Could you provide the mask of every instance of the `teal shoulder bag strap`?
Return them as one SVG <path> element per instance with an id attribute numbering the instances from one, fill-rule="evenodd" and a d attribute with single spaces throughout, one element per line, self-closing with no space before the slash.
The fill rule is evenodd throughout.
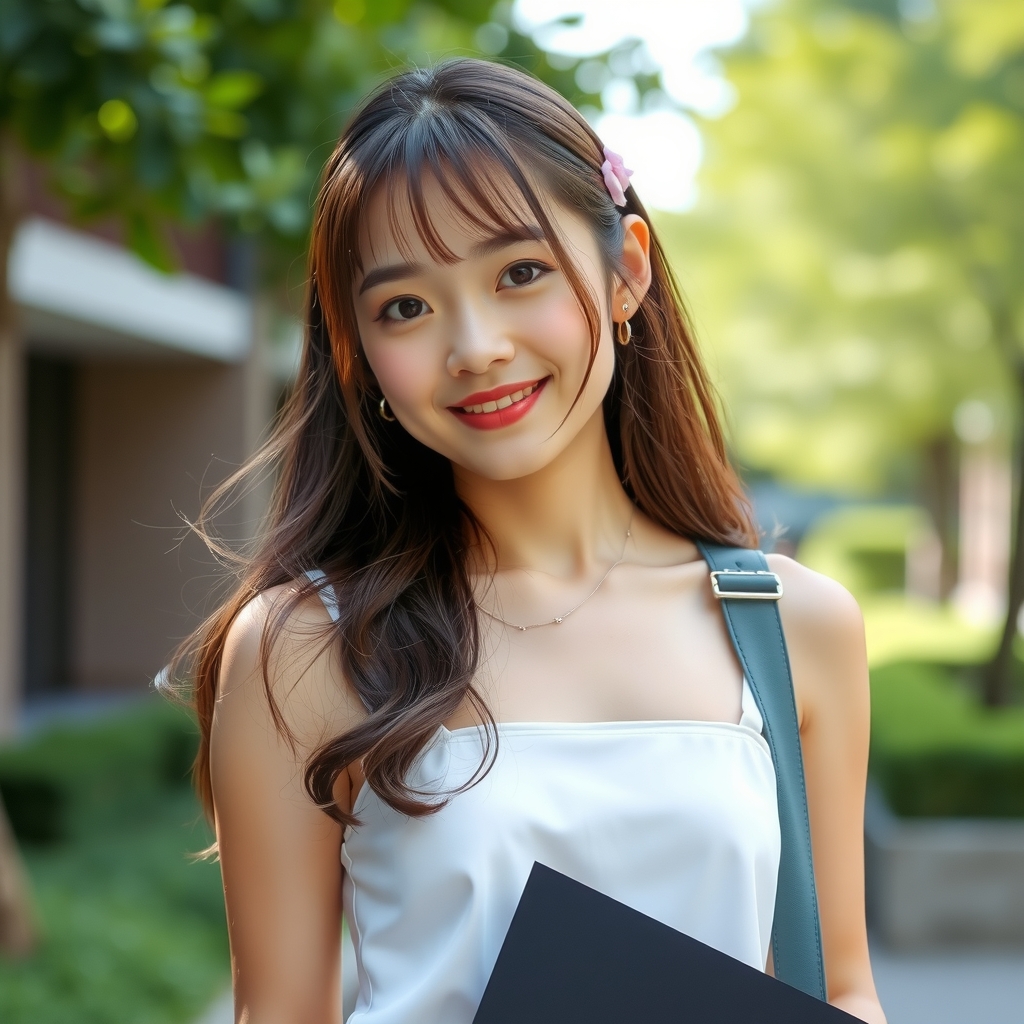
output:
<path id="1" fill-rule="evenodd" d="M 782 595 L 781 579 L 770 571 L 762 551 L 695 541 L 709 567 L 714 595 L 720 600 L 730 637 L 764 722 L 764 732 L 775 766 L 781 834 L 781 853 L 772 937 L 774 974 L 777 978 L 822 1000 L 827 999 L 799 730 L 790 667 L 777 602 Z"/>

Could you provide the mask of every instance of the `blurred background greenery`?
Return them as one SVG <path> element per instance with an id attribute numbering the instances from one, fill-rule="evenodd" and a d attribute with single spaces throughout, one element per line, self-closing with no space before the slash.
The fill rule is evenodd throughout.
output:
<path id="1" fill-rule="evenodd" d="M 904 815 L 1024 816 L 1024 721 L 1019 620 L 1024 595 L 1020 433 L 1024 395 L 1024 118 L 1024 5 L 1005 2 L 918 2 L 791 0 L 758 8 L 745 39 L 719 56 L 735 98 L 726 114 L 699 121 L 706 148 L 694 210 L 659 218 L 719 378 L 736 452 L 764 514 L 782 519 L 781 547 L 846 585 L 862 602 L 873 674 L 873 773 L 895 810 Z M 810 491 L 819 498 L 809 519 L 793 511 L 792 495 Z"/>
<path id="2" fill-rule="evenodd" d="M 776 481 L 844 497 L 911 503 L 921 512 L 865 510 L 859 527 L 854 511 L 808 541 L 808 558 L 847 583 L 870 606 L 874 592 L 903 589 L 938 602 L 954 597 L 964 613 L 966 645 L 971 619 L 993 622 L 1003 611 L 1006 628 L 983 692 L 989 705 L 1011 701 L 1012 655 L 1022 591 L 1020 566 L 972 563 L 971 543 L 987 532 L 1001 552 L 1009 552 L 1009 488 L 1001 510 L 964 508 L 972 502 L 1000 503 L 984 492 L 1010 471 L 1024 397 L 1024 212 L 1017 198 L 1024 175 L 1024 14 L 1019 3 L 789 2 L 760 9 L 746 39 L 721 58 L 737 96 L 729 113 L 700 123 L 707 148 L 697 209 L 664 225 L 714 357 L 731 419 L 733 444 L 743 465 Z"/>
<path id="3" fill-rule="evenodd" d="M 212 835 L 201 820 L 188 780 L 196 732 L 186 713 L 163 702 L 147 704 L 90 727 L 74 725 L 50 729 L 33 739 L 0 750 L 0 789 L 30 870 L 42 935 L 31 959 L 0 960 L 0 1012 L 5 1022 L 104 1024 L 131 1021 L 173 1024 L 195 1019 L 226 982 L 228 960 L 220 879 L 216 864 L 189 856 L 209 845 Z"/>
<path id="4" fill-rule="evenodd" d="M 312 196 L 320 168 L 352 105 L 395 68 L 464 53 L 517 63 L 557 87 L 592 118 L 668 109 L 699 131 L 704 152 L 689 208 L 654 212 L 722 393 L 733 452 L 751 488 L 766 542 L 843 582 L 863 604 L 872 669 L 874 778 L 901 816 L 1024 817 L 1024 684 L 1018 624 L 1024 586 L 1021 424 L 1024 402 L 1024 6 L 1017 0 L 783 0 L 748 4 L 749 20 L 732 44 L 703 57 L 726 99 L 705 107 L 674 97 L 648 43 L 627 31 L 596 52 L 559 48 L 558 33 L 581 22 L 570 13 L 556 25 L 530 21 L 511 3 L 482 0 L 0 0 L 0 131 L 4 176 L 0 247 L 4 260 L 23 213 L 10 168 L 27 154 L 73 221 L 120 220 L 128 247 L 167 273 L 179 265 L 170 227 L 213 222 L 251 255 L 248 286 L 285 315 L 294 317 Z M 227 960 L 216 866 L 186 858 L 209 841 L 183 778 L 195 737 L 181 711 L 144 702 L 100 723 L 38 730 L 0 749 L 0 789 L 29 869 L 41 936 L 30 958 L 0 964 L 0 1019 L 7 1021 L 189 1021 L 225 981 Z"/>

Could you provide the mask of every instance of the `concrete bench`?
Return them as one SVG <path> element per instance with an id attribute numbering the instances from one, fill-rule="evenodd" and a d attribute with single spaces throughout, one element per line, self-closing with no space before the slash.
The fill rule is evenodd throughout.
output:
<path id="1" fill-rule="evenodd" d="M 889 946 L 907 948 L 969 943 L 1006 944 L 1024 943 L 1024 821 L 993 819 L 900 819 L 890 811 L 877 787 L 869 787 L 865 818 L 865 843 L 868 921 L 876 935 Z"/>

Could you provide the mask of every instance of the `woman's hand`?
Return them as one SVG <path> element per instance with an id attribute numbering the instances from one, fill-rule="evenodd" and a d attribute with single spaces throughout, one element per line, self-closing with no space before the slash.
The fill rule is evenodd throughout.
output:
<path id="1" fill-rule="evenodd" d="M 781 555 L 769 555 L 770 566 L 783 580 L 784 596 L 779 605 L 790 656 L 798 708 L 829 1001 L 836 1006 L 872 1024 L 886 1024 L 872 977 L 865 922 L 863 818 L 870 727 L 868 676 L 862 615 L 855 601 L 842 586 Z"/>

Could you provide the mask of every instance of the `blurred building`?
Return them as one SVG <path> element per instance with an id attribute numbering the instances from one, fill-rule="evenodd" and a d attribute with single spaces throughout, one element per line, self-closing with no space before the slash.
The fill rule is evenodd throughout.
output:
<path id="1" fill-rule="evenodd" d="M 181 545 L 181 513 L 194 517 L 203 494 L 244 459 L 271 418 L 276 389 L 264 355 L 258 307 L 240 287 L 246 275 L 212 230 L 178 240 L 185 271 L 171 276 L 158 273 L 109 238 L 72 229 L 48 214 L 23 220 L 10 255 L 7 282 L 18 312 L 18 334 L 0 353 L 0 733 L 12 732 L 21 702 L 62 694 L 144 689 L 202 612 L 210 566 L 197 543 Z M 259 513 L 251 500 L 234 511 L 239 531 Z"/>

